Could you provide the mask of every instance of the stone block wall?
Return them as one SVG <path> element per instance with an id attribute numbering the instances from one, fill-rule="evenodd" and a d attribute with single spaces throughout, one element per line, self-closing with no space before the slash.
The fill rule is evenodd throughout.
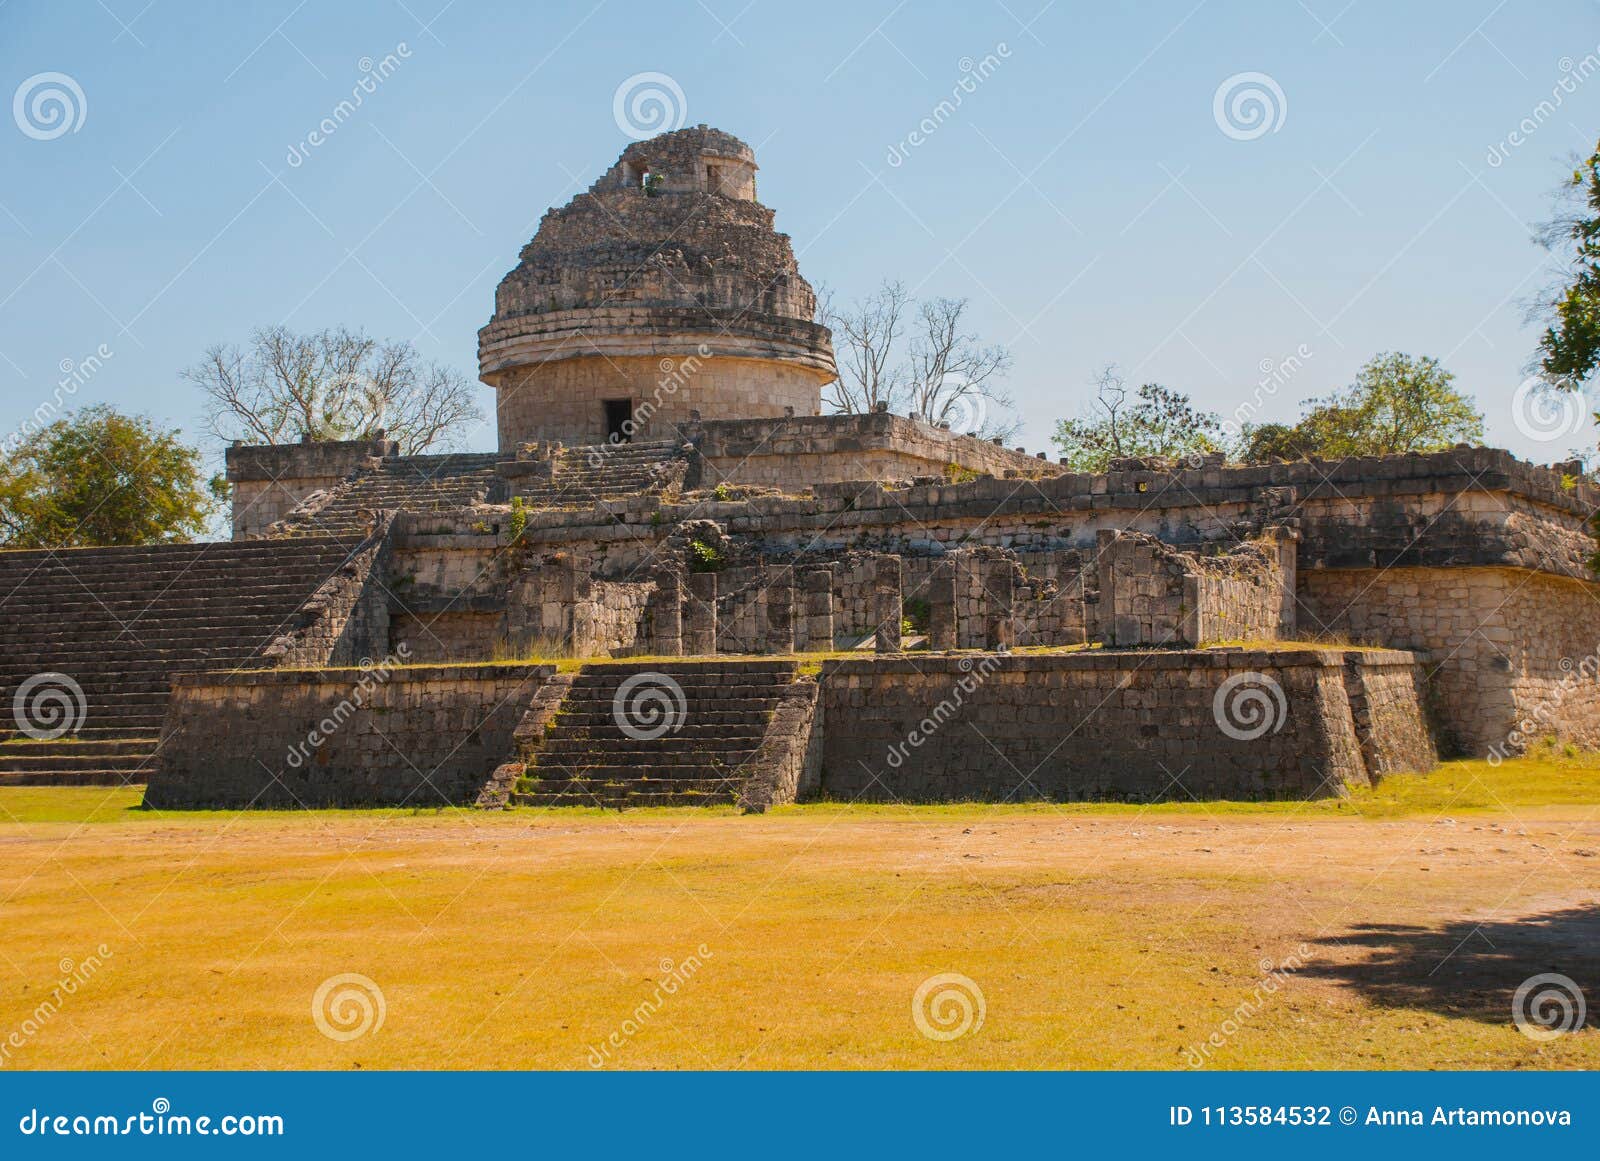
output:
<path id="1" fill-rule="evenodd" d="M 226 475 L 233 487 L 233 539 L 240 539 L 259 534 L 285 517 L 312 493 L 331 489 L 357 470 L 375 464 L 380 457 L 398 454 L 398 443 L 381 439 L 375 440 L 313 442 L 279 445 L 235 445 L 225 450 Z"/>
<path id="2" fill-rule="evenodd" d="M 692 345 L 675 360 L 652 354 L 612 352 L 607 357 L 561 358 L 528 369 L 508 372 L 499 385 L 497 409 L 500 449 L 510 456 L 520 444 L 545 438 L 577 446 L 602 444 L 608 436 L 604 400 L 625 399 L 632 403 L 639 421 L 636 440 L 675 439 L 679 426 L 690 422 L 695 412 L 707 416 L 784 416 L 786 406 L 800 415 L 815 415 L 819 409 L 821 377 L 816 369 L 805 364 L 734 357 L 701 357 Z M 579 330 L 571 336 L 574 354 L 593 354 Z M 583 316 L 628 312 L 620 308 L 608 312 L 584 311 Z M 706 329 L 716 329 L 708 319 Z"/>
<path id="3" fill-rule="evenodd" d="M 765 592 L 766 570 L 759 566 L 726 569 L 718 574 L 717 603 L 717 652 L 722 653 L 761 653 L 766 651 L 767 629 Z"/>
<path id="4" fill-rule="evenodd" d="M 500 612 L 452 611 L 391 613 L 390 636 L 392 650 L 397 653 L 403 648 L 408 662 L 440 664 L 489 661 L 506 646 L 505 616 Z"/>
<path id="5" fill-rule="evenodd" d="M 1301 572 L 1299 590 L 1302 633 L 1338 634 L 1358 643 L 1377 642 L 1427 652 L 1431 695 L 1445 753 L 1482 756 L 1520 752 L 1529 742 L 1546 736 L 1591 747 L 1600 746 L 1600 685 L 1591 662 L 1600 648 L 1600 584 L 1510 568 L 1399 568 L 1386 569 L 1325 569 Z"/>
<path id="6" fill-rule="evenodd" d="M 347 806 L 436 806 L 473 804 L 500 766 L 516 757 L 513 733 L 539 687 L 555 672 L 552 666 L 504 665 L 288 670 L 184 675 L 176 680 L 145 802 L 154 808 L 301 808 Z"/>
<path id="7" fill-rule="evenodd" d="M 1384 651 L 1353 651 L 1346 653 L 1345 689 L 1367 773 L 1375 780 L 1389 773 L 1430 770 L 1439 758 L 1428 718 L 1428 703 L 1424 668 L 1413 654 Z"/>
<path id="8" fill-rule="evenodd" d="M 1098 537 L 1096 563 L 1099 590 L 1096 614 L 1099 637 L 1106 645 L 1188 647 L 1224 640 L 1274 640 L 1293 635 L 1293 604 L 1285 595 L 1293 592 L 1294 560 L 1293 533 L 1280 529 L 1262 541 L 1239 544 L 1230 553 L 1206 554 L 1183 551 L 1144 533 L 1103 530 Z"/>
<path id="9" fill-rule="evenodd" d="M 1368 782 L 1369 772 L 1347 690 L 1346 667 L 1411 667 L 1415 659 L 1381 651 L 1232 651 L 1201 652 L 881 658 L 825 662 L 820 677 L 825 728 L 821 792 L 831 799 L 908 802 L 1053 800 L 1300 799 L 1328 796 Z M 1402 684 L 1390 680 L 1367 712 L 1376 719 L 1419 721 L 1421 709 L 1398 710 Z M 1388 769 L 1427 758 L 1420 748 L 1404 742 L 1382 752 Z"/>
<path id="10" fill-rule="evenodd" d="M 556 553 L 527 563 L 511 583 L 505 606 L 505 636 L 512 649 L 544 648 L 579 657 L 618 655 L 634 650 L 646 632 L 645 613 L 657 584 L 650 579 L 635 582 L 609 581 L 591 577 L 587 561 L 567 553 Z"/>
<path id="11" fill-rule="evenodd" d="M 1191 572 L 1192 558 L 1153 537 L 1140 533 L 1109 531 L 1100 532 L 1096 552 L 1099 598 L 1099 634 L 1104 645 L 1120 647 L 1158 646 L 1167 647 L 1198 643 L 1192 600 L 1196 596 L 1184 582 Z"/>
<path id="12" fill-rule="evenodd" d="M 703 483 L 708 486 L 718 483 L 766 485 L 790 493 L 804 493 L 819 484 L 943 477 L 953 468 L 961 472 L 1003 476 L 1008 472 L 1042 476 L 1057 475 L 1060 467 L 1004 446 L 889 413 L 813 416 L 798 408 L 794 416 L 767 419 L 711 420 L 681 427 L 682 437 L 696 445 L 703 460 Z"/>

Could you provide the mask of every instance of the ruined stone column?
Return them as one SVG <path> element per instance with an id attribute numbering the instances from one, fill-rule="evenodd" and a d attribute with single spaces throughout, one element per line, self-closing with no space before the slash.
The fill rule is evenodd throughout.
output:
<path id="1" fill-rule="evenodd" d="M 1087 626 L 1089 636 L 1100 640 L 1107 647 L 1117 644 L 1116 619 L 1116 572 L 1117 546 L 1122 534 L 1114 529 L 1102 529 L 1096 532 L 1096 552 L 1094 564 L 1098 589 L 1098 599 L 1093 608 L 1095 624 Z"/>
<path id="2" fill-rule="evenodd" d="M 683 583 L 677 574 L 668 574 L 658 579 L 658 586 L 649 603 L 649 613 L 651 624 L 651 651 L 661 656 L 681 656 L 684 648 L 682 611 Z"/>
<path id="3" fill-rule="evenodd" d="M 929 625 L 929 647 L 933 650 L 953 650 L 957 645 L 956 562 L 947 557 L 935 565 L 928 587 L 928 599 L 930 608 Z"/>
<path id="4" fill-rule="evenodd" d="M 833 574 L 832 567 L 822 567 L 805 572 L 802 577 L 804 596 L 804 615 L 803 648 L 808 651 L 828 651 L 833 649 L 834 641 Z"/>
<path id="5" fill-rule="evenodd" d="M 902 638 L 901 625 L 903 613 L 902 578 L 902 562 L 900 557 L 892 555 L 880 555 L 874 559 L 873 618 L 876 625 L 876 651 L 880 653 L 898 653 L 902 651 Z"/>
<path id="6" fill-rule="evenodd" d="M 956 648 L 979 649 L 986 647 L 986 631 L 984 617 L 985 602 L 979 561 L 971 550 L 959 550 L 951 556 L 955 609 Z"/>
<path id="7" fill-rule="evenodd" d="M 766 571 L 764 579 L 766 620 L 765 649 L 767 653 L 788 654 L 795 651 L 795 587 L 793 566 L 770 566 Z"/>
<path id="8" fill-rule="evenodd" d="M 687 577 L 685 609 L 683 623 L 684 653 L 688 655 L 705 656 L 715 655 L 717 651 L 717 575 L 713 573 L 692 573 Z"/>
<path id="9" fill-rule="evenodd" d="M 1014 643 L 1014 611 L 1016 580 L 1016 563 L 1009 559 L 986 561 L 983 568 L 985 607 L 985 649 L 1010 649 Z"/>
<path id="10" fill-rule="evenodd" d="M 1300 534 L 1298 529 L 1288 525 L 1279 525 L 1268 529 L 1268 533 L 1276 539 L 1280 592 L 1280 610 L 1278 632 L 1280 639 L 1293 639 L 1297 628 L 1297 569 Z"/>

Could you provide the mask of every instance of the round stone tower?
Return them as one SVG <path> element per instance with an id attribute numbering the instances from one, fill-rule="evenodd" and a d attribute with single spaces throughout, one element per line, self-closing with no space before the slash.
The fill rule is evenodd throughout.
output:
<path id="1" fill-rule="evenodd" d="M 701 125 L 630 145 L 600 180 L 565 206 L 551 209 L 497 290 L 495 315 L 479 333 L 480 378 L 498 392 L 499 445 L 503 453 L 540 438 L 587 445 L 614 439 L 666 438 L 695 411 L 707 420 L 819 415 L 821 387 L 836 375 L 829 330 L 814 322 L 815 294 L 798 270 L 788 237 L 773 230 L 773 211 L 756 201 L 754 151 L 731 135 Z"/>

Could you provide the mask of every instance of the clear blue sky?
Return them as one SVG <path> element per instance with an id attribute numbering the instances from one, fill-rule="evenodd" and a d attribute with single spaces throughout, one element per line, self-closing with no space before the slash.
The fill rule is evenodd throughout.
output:
<path id="1" fill-rule="evenodd" d="M 1523 308 L 1547 276 L 1529 236 L 1572 152 L 1600 137 L 1600 71 L 1538 115 L 1568 68 L 1600 52 L 1600 7 L 1578 0 L 1405 3 L 1335 0 L 1277 3 L 806 2 L 746 1 L 495 4 L 431 1 L 228 5 L 157 0 L 11 0 L 0 7 L 0 96 L 42 72 L 67 73 L 84 95 L 78 129 L 43 141 L 0 117 L 0 430 L 9 432 L 56 387 L 62 362 L 113 352 L 73 400 L 147 412 L 198 435 L 198 399 L 175 375 L 215 341 L 241 341 L 259 324 L 360 326 L 473 372 L 476 332 L 541 213 L 590 183 L 628 143 L 613 115 L 613 93 L 633 73 L 665 72 L 683 91 L 687 121 L 727 129 L 758 148 L 761 196 L 793 239 L 806 277 L 850 298 L 889 275 L 930 294 L 967 297 L 984 338 L 1011 346 L 1025 447 L 1041 450 L 1055 418 L 1082 410 L 1094 371 L 1110 360 L 1226 414 L 1255 394 L 1263 363 L 1311 353 L 1259 416 L 1293 418 L 1302 398 L 1342 385 L 1371 353 L 1392 348 L 1440 356 L 1486 411 L 1490 439 L 1543 462 L 1595 439 L 1592 425 L 1560 444 L 1531 441 L 1513 425 L 1510 402 L 1537 339 Z M 1219 128 L 1213 97 L 1229 76 L 1266 73 L 1281 91 L 1271 132 L 1243 141 Z M 294 168 L 287 155 L 362 79 L 361 58 L 381 59 L 404 44 L 409 55 L 340 128 Z M 896 167 L 887 157 L 987 54 L 998 66 Z M 1487 155 L 1528 117 L 1537 126 L 1495 166 Z M 493 446 L 488 425 L 470 443 Z"/>

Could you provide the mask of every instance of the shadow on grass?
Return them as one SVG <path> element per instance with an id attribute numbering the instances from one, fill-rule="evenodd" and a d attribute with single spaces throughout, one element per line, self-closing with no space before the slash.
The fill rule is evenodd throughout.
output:
<path id="1" fill-rule="evenodd" d="M 1572 979 L 1586 996 L 1589 1027 L 1600 1027 L 1600 905 L 1587 905 L 1502 921 L 1450 923 L 1438 928 L 1403 925 L 1360 925 L 1340 935 L 1316 941 L 1319 947 L 1344 950 L 1363 949 L 1366 955 L 1351 962 L 1313 961 L 1300 972 L 1354 988 L 1377 1006 L 1420 1010 L 1496 1024 L 1511 1024 L 1513 1000 L 1518 988 L 1531 977 L 1554 972 Z M 1534 1020 L 1543 1019 L 1535 1009 Z"/>

